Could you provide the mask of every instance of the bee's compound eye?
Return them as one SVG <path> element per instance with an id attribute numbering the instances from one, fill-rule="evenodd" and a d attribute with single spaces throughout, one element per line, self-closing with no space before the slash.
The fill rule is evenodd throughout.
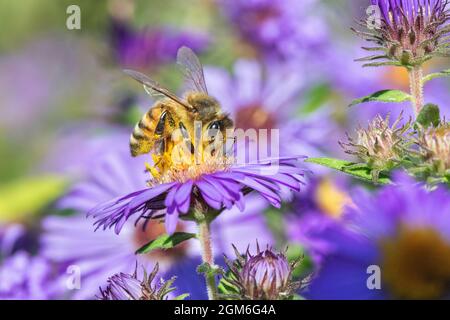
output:
<path id="1" fill-rule="evenodd" d="M 219 130 L 221 129 L 221 125 L 220 121 L 214 121 L 209 125 L 208 129 L 213 130 Z"/>

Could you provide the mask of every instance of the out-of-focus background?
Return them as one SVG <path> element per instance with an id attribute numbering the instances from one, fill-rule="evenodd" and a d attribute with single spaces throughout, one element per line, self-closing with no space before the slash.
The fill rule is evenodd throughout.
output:
<path id="1" fill-rule="evenodd" d="M 199 56 L 205 67 L 206 80 L 211 94 L 217 97 L 241 128 L 281 128 L 281 152 L 319 156 L 347 157 L 337 144 L 344 134 L 360 124 L 364 125 L 377 113 L 385 114 L 390 108 L 380 104 L 370 104 L 349 109 L 348 104 L 353 99 L 387 87 L 408 90 L 408 80 L 405 71 L 397 68 L 363 69 L 354 59 L 363 56 L 359 40 L 350 30 L 355 18 L 363 16 L 368 0 L 317 0 L 151 0 L 66 0 L 24 0 L 18 1 L 0 0 L 0 224 L 4 230 L 16 228 L 29 259 L 43 254 L 44 261 L 68 263 L 82 259 L 92 274 L 98 259 L 88 264 L 81 251 L 66 259 L 64 253 L 78 247 L 57 237 L 52 240 L 61 244 L 61 248 L 53 250 L 50 233 L 62 225 L 60 234 L 73 231 L 73 238 L 84 236 L 76 231 L 79 223 L 72 221 L 75 209 L 85 206 L 72 199 L 71 205 L 64 203 L 65 195 L 78 183 L 83 183 L 99 170 L 95 164 L 111 154 L 128 152 L 128 137 L 134 125 L 154 101 L 135 83 L 122 73 L 123 68 L 135 69 L 148 74 L 175 92 L 182 92 L 181 74 L 174 63 L 177 49 L 183 45 L 191 47 Z M 312 209 L 338 216 L 347 196 L 345 191 L 353 182 L 318 167 L 310 167 L 315 173 L 308 190 L 283 210 L 293 216 Z M 293 240 L 301 247 L 301 239 L 290 240 L 288 227 L 277 218 L 281 211 L 256 207 L 255 212 L 264 212 L 272 240 L 282 246 Z M 438 80 L 427 88 L 427 99 L 441 105 L 450 98 L 446 80 Z M 77 10 L 66 12 L 71 5 L 77 5 L 80 10 L 80 29 L 68 30 L 67 19 L 76 19 Z M 404 119 L 408 117 L 408 107 L 399 106 L 391 112 L 393 118 L 405 109 Z M 117 270 L 102 270 L 100 279 L 105 279 Z M 85 280 L 96 289 L 103 284 L 95 280 Z M 433 62 L 426 70 L 440 69 L 439 62 Z M 91 299 L 96 292 L 89 291 L 79 297 Z M 239 243 L 239 238 L 230 235 L 230 241 Z M 239 216 L 231 224 L 240 225 Z M 106 173 L 106 179 L 114 177 L 112 173 Z M 111 240 L 99 239 L 103 245 Z M 10 233 L 2 230 L 0 237 Z M 49 293 L 43 298 L 55 298 Z M 99 254 L 106 257 L 106 250 Z M 179 277 L 181 282 L 188 278 Z"/>

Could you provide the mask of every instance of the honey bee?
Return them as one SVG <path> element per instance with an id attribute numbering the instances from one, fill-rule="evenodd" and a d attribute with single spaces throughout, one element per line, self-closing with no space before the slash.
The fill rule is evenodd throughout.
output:
<path id="1" fill-rule="evenodd" d="M 214 143 L 214 138 L 218 132 L 226 139 L 227 130 L 233 128 L 233 123 L 227 114 L 222 112 L 219 102 L 208 94 L 204 76 L 203 68 L 198 58 L 192 50 L 186 47 L 178 49 L 177 58 L 177 63 L 181 66 L 186 82 L 190 89 L 183 98 L 179 97 L 153 80 L 138 72 L 130 70 L 124 70 L 124 72 L 142 84 L 149 94 L 158 94 L 165 97 L 155 103 L 136 125 L 130 139 L 130 150 L 133 157 L 149 153 L 153 154 L 157 162 L 165 161 L 163 155 L 168 152 L 172 141 L 172 136 L 175 130 L 180 132 L 188 150 L 193 154 L 195 150 L 194 131 L 201 131 L 202 137 L 206 134 L 209 138 L 202 142 L 202 150 L 206 150 L 208 144 Z"/>

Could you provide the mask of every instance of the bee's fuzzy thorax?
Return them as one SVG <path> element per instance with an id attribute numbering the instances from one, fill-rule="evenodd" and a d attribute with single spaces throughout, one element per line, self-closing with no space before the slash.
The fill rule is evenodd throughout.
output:
<path id="1" fill-rule="evenodd" d="M 219 102 L 214 98 L 210 96 L 205 93 L 199 92 L 189 92 L 186 97 L 188 104 L 194 108 L 196 115 L 197 120 L 208 121 L 212 120 L 220 112 L 221 108 Z"/>

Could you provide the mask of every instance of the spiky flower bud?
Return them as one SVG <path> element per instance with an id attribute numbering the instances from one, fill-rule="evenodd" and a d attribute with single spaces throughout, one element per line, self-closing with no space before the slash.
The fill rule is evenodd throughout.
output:
<path id="1" fill-rule="evenodd" d="M 437 177 L 441 177 L 450 175 L 450 123 L 442 122 L 439 126 L 435 127 L 432 126 L 426 129 L 420 130 L 416 143 L 419 148 L 419 154 L 421 161 L 421 165 L 427 167 L 430 174 Z"/>
<path id="2" fill-rule="evenodd" d="M 175 280 L 175 276 L 166 282 L 161 279 L 157 282 L 156 279 L 159 267 L 157 263 L 149 276 L 144 271 L 143 279 L 138 279 L 137 272 L 137 267 L 133 275 L 122 273 L 116 274 L 108 279 L 107 286 L 104 290 L 100 287 L 100 295 L 98 298 L 102 300 L 163 300 L 168 298 L 167 295 L 176 289 L 172 286 Z"/>
<path id="3" fill-rule="evenodd" d="M 356 138 L 352 138 L 348 136 L 348 142 L 339 142 L 341 146 L 347 154 L 355 155 L 372 169 L 375 175 L 373 180 L 376 180 L 380 171 L 388 171 L 396 167 L 403 158 L 406 153 L 411 142 L 407 133 L 411 126 L 411 120 L 401 126 L 402 116 L 401 114 L 391 127 L 389 123 L 390 116 L 388 115 L 384 120 L 379 114 L 369 124 L 367 129 L 359 127 L 356 132 Z"/>
<path id="4" fill-rule="evenodd" d="M 244 300 L 278 300 L 291 299 L 295 290 L 299 287 L 301 283 L 293 281 L 292 276 L 292 272 L 298 262 L 289 263 L 284 253 L 277 253 L 268 247 L 262 252 L 257 245 L 257 253 L 252 255 L 249 250 L 242 256 L 235 247 L 237 260 L 230 262 L 226 257 L 226 261 L 231 274 L 226 280 L 231 284 L 237 288 L 237 297 Z"/>
<path id="5" fill-rule="evenodd" d="M 369 42 L 377 44 L 375 47 L 363 48 L 369 51 L 381 51 L 381 53 L 360 60 L 370 62 L 365 65 L 370 66 L 385 65 L 390 64 L 408 66 L 417 66 L 428 60 L 436 55 L 448 55 L 446 37 L 450 31 L 448 23 L 450 15 L 447 9 L 448 0 L 371 0 L 371 4 L 378 7 L 380 16 L 375 18 L 379 20 L 374 24 L 370 24 L 364 21 L 360 24 L 369 29 L 365 32 L 353 30 Z"/>

